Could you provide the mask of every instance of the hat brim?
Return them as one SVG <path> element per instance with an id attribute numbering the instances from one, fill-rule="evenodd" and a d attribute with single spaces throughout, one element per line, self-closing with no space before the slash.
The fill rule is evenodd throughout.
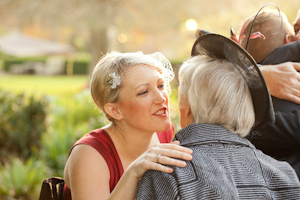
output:
<path id="1" fill-rule="evenodd" d="M 251 94 L 254 108 L 255 116 L 255 122 L 254 126 L 252 130 L 256 130 L 260 128 L 267 123 L 274 123 L 275 117 L 272 103 L 270 95 L 266 84 L 260 70 L 259 69 L 256 62 L 254 60 L 245 50 L 232 40 L 224 36 L 218 34 L 212 33 L 206 31 L 198 32 L 198 37 L 193 46 L 191 56 L 204 55 L 214 58 L 225 59 L 232 63 L 237 68 L 244 78 L 247 84 Z"/>

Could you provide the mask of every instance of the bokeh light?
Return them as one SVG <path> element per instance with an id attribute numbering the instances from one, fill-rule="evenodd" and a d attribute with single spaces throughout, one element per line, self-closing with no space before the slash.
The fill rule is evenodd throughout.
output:
<path id="1" fill-rule="evenodd" d="M 119 34 L 118 39 L 119 42 L 122 43 L 126 43 L 127 41 L 127 35 L 125 34 Z"/>
<path id="2" fill-rule="evenodd" d="M 191 31 L 195 31 L 196 30 L 198 25 L 197 22 L 193 19 L 188 19 L 186 22 L 186 28 Z"/>

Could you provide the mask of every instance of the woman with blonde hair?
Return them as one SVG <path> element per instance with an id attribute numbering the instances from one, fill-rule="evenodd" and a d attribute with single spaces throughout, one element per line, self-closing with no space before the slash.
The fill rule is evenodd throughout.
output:
<path id="1" fill-rule="evenodd" d="M 178 140 L 169 144 L 174 135 L 174 127 L 170 120 L 169 106 L 170 82 L 174 76 L 170 62 L 160 53 L 146 55 L 141 52 L 133 53 L 110 52 L 99 61 L 92 74 L 90 84 L 92 97 L 95 103 L 111 122 L 106 126 L 92 131 L 84 136 L 74 144 L 66 164 L 64 174 L 65 183 L 64 194 L 64 199 L 86 199 L 90 200 L 97 199 L 134 199 L 138 182 L 146 170 L 150 169 L 162 171 L 168 173 L 172 173 L 173 169 L 164 165 L 185 166 L 185 162 L 176 158 L 188 160 L 192 159 L 191 150 L 185 147 L 180 146 Z"/>

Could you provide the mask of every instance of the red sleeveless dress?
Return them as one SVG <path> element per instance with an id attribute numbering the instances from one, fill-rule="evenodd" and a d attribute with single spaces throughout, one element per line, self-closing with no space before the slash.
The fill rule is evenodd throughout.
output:
<path id="1" fill-rule="evenodd" d="M 97 150 L 102 156 L 105 160 L 108 166 L 110 173 L 110 193 L 114 189 L 120 178 L 124 172 L 122 164 L 118 154 L 114 145 L 108 133 L 101 129 L 97 129 L 89 133 L 84 136 L 75 143 L 70 151 L 70 153 L 75 146 L 79 144 L 86 144 L 91 146 Z M 172 124 L 171 128 L 164 132 L 157 132 L 158 137 L 161 143 L 170 143 L 174 136 L 174 125 Z M 64 187 L 64 191 L 63 195 L 65 200 L 71 200 L 71 192 L 69 188 L 65 185 Z"/>

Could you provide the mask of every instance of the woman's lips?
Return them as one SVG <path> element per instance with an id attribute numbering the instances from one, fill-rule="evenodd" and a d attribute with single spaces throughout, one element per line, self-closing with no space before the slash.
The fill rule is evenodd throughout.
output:
<path id="1" fill-rule="evenodd" d="M 156 112 L 152 115 L 159 116 L 166 116 L 167 112 L 166 113 L 166 108 L 161 108 L 163 109 L 160 109 Z"/>

